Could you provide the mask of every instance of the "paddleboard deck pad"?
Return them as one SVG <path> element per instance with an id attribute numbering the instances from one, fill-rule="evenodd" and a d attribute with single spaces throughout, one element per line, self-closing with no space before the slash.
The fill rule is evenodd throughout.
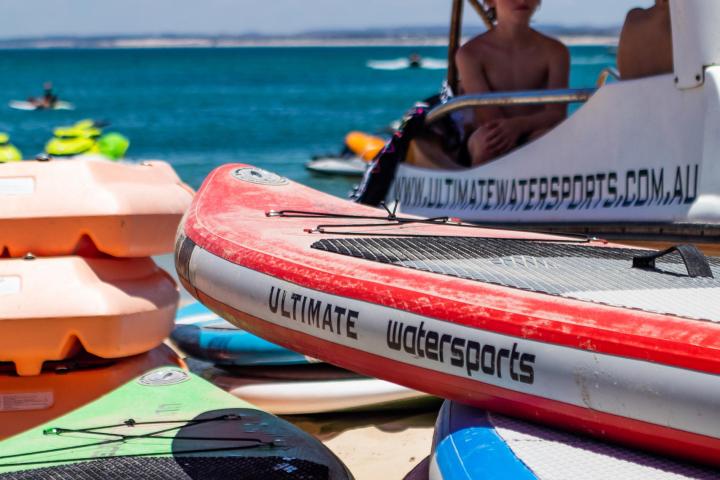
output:
<path id="1" fill-rule="evenodd" d="M 244 165 L 226 165 L 210 174 L 188 211 L 176 242 L 176 266 L 181 280 L 191 294 L 232 323 L 286 347 L 354 371 L 504 414 L 518 416 L 660 452 L 720 465 L 720 324 L 720 273 L 717 259 L 708 259 L 689 245 L 672 252 L 632 249 L 585 237 L 566 237 L 464 225 L 450 219 L 418 219 L 347 202 L 300 185 L 272 173 Z"/>
<path id="2" fill-rule="evenodd" d="M 298 478 L 317 479 L 351 478 L 345 467 L 330 451 L 311 436 L 285 421 L 254 408 L 180 368 L 169 366 L 151 370 L 98 400 L 70 413 L 0 443 L 0 479 L 83 478 L 136 478 L 140 477 L 171 479 L 227 478 L 270 479 Z"/>
<path id="3" fill-rule="evenodd" d="M 680 253 L 671 252 L 656 261 L 654 269 L 631 268 L 635 258 L 644 258 L 649 251 L 624 248 L 600 248 L 586 245 L 558 244 L 507 239 L 491 239 L 467 237 L 445 238 L 358 238 L 323 239 L 312 244 L 312 248 L 334 253 L 433 273 L 553 295 L 657 313 L 720 322 L 720 258 L 706 257 L 712 275 L 691 277 Z"/>
<path id="4" fill-rule="evenodd" d="M 176 319 L 176 325 L 171 335 L 172 341 L 185 353 L 197 359 L 224 366 L 283 365 L 302 365 L 315 361 L 305 356 L 267 341 L 241 329 L 223 319 L 203 305 L 197 302 L 179 309 Z"/>
<path id="5" fill-rule="evenodd" d="M 503 478 L 511 478 L 515 480 L 559 480 L 575 478 L 590 478 L 596 480 L 642 480 L 650 478 L 660 480 L 709 480 L 718 478 L 718 471 L 601 442 L 466 406 L 453 402 L 446 401 L 439 413 L 435 428 L 429 474 L 430 480 L 487 480 Z"/>

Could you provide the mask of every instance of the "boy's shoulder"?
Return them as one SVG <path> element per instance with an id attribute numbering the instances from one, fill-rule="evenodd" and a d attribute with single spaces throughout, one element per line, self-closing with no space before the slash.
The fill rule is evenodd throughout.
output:
<path id="1" fill-rule="evenodd" d="M 476 36 L 472 38 L 465 43 L 461 46 L 460 50 L 470 50 L 481 49 L 486 47 L 491 44 L 493 35 L 491 31 L 487 31 Z"/>
<path id="2" fill-rule="evenodd" d="M 476 58 L 484 52 L 492 51 L 498 49 L 497 41 L 490 30 L 473 38 L 460 47 L 457 53 L 458 57 L 469 57 Z M 539 48 L 547 54 L 556 57 L 562 57 L 569 56 L 569 50 L 563 43 L 556 39 L 546 35 L 533 29 L 535 37 L 534 40 Z"/>
<path id="3" fill-rule="evenodd" d="M 626 21 L 642 21 L 648 18 L 652 13 L 651 9 L 647 9 L 638 7 L 629 10 L 626 16 Z"/>
<path id="4" fill-rule="evenodd" d="M 492 36 L 490 32 L 486 32 L 472 38 L 461 46 L 456 53 L 456 58 L 460 61 L 469 61 L 476 62 L 485 58 L 487 54 L 492 47 Z"/>
<path id="5" fill-rule="evenodd" d="M 629 35 L 640 40 L 649 31 L 656 31 L 658 17 L 657 10 L 652 8 L 647 9 L 639 8 L 634 8 L 628 12 L 624 23 L 621 37 L 627 37 Z"/>
<path id="6" fill-rule="evenodd" d="M 656 29 L 659 21 L 663 23 L 667 21 L 668 17 L 665 15 L 663 10 L 656 6 L 645 9 L 643 8 L 635 8 L 629 11 L 626 17 L 625 26 L 629 25 L 634 27 L 636 26 Z"/>

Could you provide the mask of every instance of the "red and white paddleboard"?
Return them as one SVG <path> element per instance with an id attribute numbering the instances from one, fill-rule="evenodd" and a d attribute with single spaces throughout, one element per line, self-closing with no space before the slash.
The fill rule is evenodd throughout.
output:
<path id="1" fill-rule="evenodd" d="M 449 222 L 396 219 L 381 210 L 354 204 L 297 184 L 266 171 L 242 165 L 228 165 L 215 170 L 206 180 L 184 219 L 176 244 L 176 264 L 182 282 L 194 296 L 230 321 L 275 343 L 345 368 L 483 408 L 603 437 L 672 455 L 720 465 L 720 260 L 708 259 L 689 247 L 653 260 L 646 258 L 653 251 L 637 250 L 593 240 L 463 226 Z"/>

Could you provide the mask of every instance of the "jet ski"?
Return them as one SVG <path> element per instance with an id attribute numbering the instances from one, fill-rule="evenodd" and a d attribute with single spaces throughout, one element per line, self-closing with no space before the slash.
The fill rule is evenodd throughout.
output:
<path id="1" fill-rule="evenodd" d="M 53 138 L 46 144 L 45 153 L 54 157 L 73 157 L 90 155 L 103 157 L 112 160 L 118 160 L 124 157 L 130 144 L 129 140 L 121 134 L 114 132 L 104 133 L 102 129 L 107 123 L 90 120 L 83 120 L 71 126 L 59 127 L 53 131 Z"/>
<path id="2" fill-rule="evenodd" d="M 0 132 L 0 163 L 14 162 L 22 160 L 22 154 L 15 146 L 10 143 L 10 138 L 8 134 Z"/>
<path id="3" fill-rule="evenodd" d="M 363 175 L 368 164 L 385 147 L 385 139 L 380 137 L 357 131 L 351 131 L 346 135 L 343 148 L 339 154 L 333 154 L 319 155 L 315 156 L 305 165 L 307 169 L 317 173 L 337 175 L 359 176 Z"/>
<path id="4" fill-rule="evenodd" d="M 408 66 L 411 68 L 418 68 L 422 66 L 422 58 L 419 54 L 413 53 L 415 54 L 411 54 L 408 58 Z"/>

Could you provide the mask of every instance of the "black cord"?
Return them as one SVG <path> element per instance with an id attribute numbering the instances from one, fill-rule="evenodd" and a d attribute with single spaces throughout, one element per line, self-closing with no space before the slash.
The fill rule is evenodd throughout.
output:
<path id="1" fill-rule="evenodd" d="M 141 439 L 152 439 L 193 440 L 228 442 L 254 442 L 250 445 L 244 446 L 233 446 L 173 452 L 174 453 L 194 453 L 211 451 L 235 450 L 263 446 L 274 446 L 274 442 L 270 442 L 255 438 L 244 437 L 236 438 L 227 438 L 184 436 L 166 436 L 162 434 L 189 426 L 193 426 L 216 421 L 240 421 L 242 417 L 235 415 L 222 415 L 217 417 L 205 419 L 159 421 L 138 422 L 130 418 L 119 424 L 79 429 L 51 428 L 44 430 L 43 435 L 83 434 L 116 437 L 111 439 L 85 444 L 0 456 L 0 460 L 46 454 L 95 447 Z M 131 435 L 100 431 L 107 429 L 125 427 L 130 428 L 147 425 L 160 425 L 179 424 L 171 427 L 138 435 Z M 38 464 L 90 460 L 97 459 L 93 457 L 88 459 L 79 458 L 65 459 L 41 460 L 21 463 L 1 464 L 0 467 L 7 467 Z M 159 453 L 151 454 L 116 455 L 111 458 L 138 457 L 155 455 Z"/>
<path id="2" fill-rule="evenodd" d="M 391 212 L 385 204 L 380 204 L 388 212 L 387 216 L 358 215 L 294 210 L 273 210 L 266 212 L 266 217 L 295 218 L 319 218 L 381 220 L 387 223 L 346 224 L 321 224 L 313 229 L 307 229 L 306 233 L 320 233 L 325 234 L 394 237 L 433 238 L 451 238 L 455 236 L 445 235 L 438 235 L 395 233 L 362 232 L 354 231 L 334 231 L 335 228 L 371 228 L 401 226 L 412 224 L 445 226 L 476 229 L 490 229 L 514 232 L 526 232 L 526 230 L 464 223 L 457 221 L 450 217 L 438 217 L 423 219 L 396 216 L 397 203 Z M 578 243 L 590 243 L 594 238 L 587 235 L 570 233 L 566 234 L 559 234 L 555 232 L 533 231 L 532 233 L 566 238 L 542 239 L 528 238 L 482 237 L 486 239 L 499 240 L 510 240 L 528 242 Z"/>

